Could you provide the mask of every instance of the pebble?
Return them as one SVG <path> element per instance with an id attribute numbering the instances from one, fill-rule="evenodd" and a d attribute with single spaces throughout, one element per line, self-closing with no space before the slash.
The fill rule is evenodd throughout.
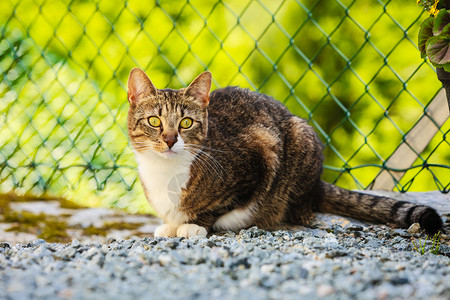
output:
<path id="1" fill-rule="evenodd" d="M 171 249 L 176 249 L 178 247 L 179 243 L 176 241 L 167 241 L 165 244 L 165 246 L 170 248 Z"/>
<path id="2" fill-rule="evenodd" d="M 346 229 L 350 231 L 362 231 L 364 228 L 362 226 L 358 225 L 351 225 L 346 228 Z"/>
<path id="3" fill-rule="evenodd" d="M 37 240 L 24 245 L 0 244 L 0 299 L 42 299 L 55 298 L 92 299 L 117 298 L 119 294 L 122 299 L 143 299 L 151 295 L 155 299 L 170 299 L 182 297 L 188 299 L 290 299 L 309 298 L 350 299 L 354 298 L 411 299 L 448 299 L 450 287 L 450 245 L 440 244 L 439 255 L 431 254 L 429 244 L 424 256 L 411 248 L 411 234 L 407 230 L 378 226 L 344 228 L 334 226 L 329 228 L 318 229 L 266 231 L 254 227 L 237 232 L 224 232 L 205 238 L 150 238 L 123 240 L 110 239 L 106 244 L 87 244 L 74 240 L 68 244 L 52 244 Z M 425 236 L 418 236 L 425 241 Z"/>
<path id="4" fill-rule="evenodd" d="M 407 230 L 403 229 L 395 229 L 393 232 L 393 236 L 410 237 L 411 237 L 411 233 L 410 235 Z"/>
<path id="5" fill-rule="evenodd" d="M 407 230 L 408 233 L 411 234 L 417 234 L 421 232 L 421 227 L 419 223 L 413 223 Z"/>
<path id="6" fill-rule="evenodd" d="M 335 293 L 335 289 L 331 286 L 326 284 L 320 284 L 317 288 L 317 296 L 322 297 L 330 296 L 331 294 Z"/>

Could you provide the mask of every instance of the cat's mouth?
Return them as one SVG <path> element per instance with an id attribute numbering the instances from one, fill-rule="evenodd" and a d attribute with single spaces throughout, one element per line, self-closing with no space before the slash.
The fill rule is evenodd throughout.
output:
<path id="1" fill-rule="evenodd" d="M 174 157 L 175 156 L 179 154 L 180 153 L 172 150 L 173 149 L 169 149 L 167 150 L 159 153 L 163 156 L 163 157 L 168 158 Z"/>

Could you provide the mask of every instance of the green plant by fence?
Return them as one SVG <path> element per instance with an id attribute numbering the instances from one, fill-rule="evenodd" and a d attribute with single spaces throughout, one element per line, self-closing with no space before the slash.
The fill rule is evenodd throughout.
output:
<path id="1" fill-rule="evenodd" d="M 201 71 L 208 69 L 213 73 L 213 88 L 235 85 L 266 93 L 283 102 L 294 113 L 309 120 L 319 133 L 325 147 L 326 162 L 324 179 L 348 188 L 367 188 L 382 170 L 406 172 L 402 178 L 393 180 L 397 190 L 440 190 L 448 193 L 450 186 L 450 150 L 448 138 L 450 122 L 439 124 L 429 112 L 429 106 L 441 88 L 432 66 L 421 58 L 416 44 L 419 24 L 428 15 L 412 1 L 310 0 L 233 0 L 229 1 L 183 0 L 167 1 L 47 0 L 5 0 L 0 2 L 0 77 L 0 192 L 10 192 L 40 194 L 47 192 L 68 197 L 85 204 L 125 207 L 132 211 L 147 209 L 137 177 L 136 167 L 126 133 L 126 81 L 130 68 L 137 66 L 146 70 L 158 88 L 179 88 L 186 85 Z M 432 120 L 436 133 L 424 151 L 415 153 L 415 163 L 397 171 L 386 162 L 400 146 L 405 145 L 414 150 L 405 137 L 423 118 Z"/>

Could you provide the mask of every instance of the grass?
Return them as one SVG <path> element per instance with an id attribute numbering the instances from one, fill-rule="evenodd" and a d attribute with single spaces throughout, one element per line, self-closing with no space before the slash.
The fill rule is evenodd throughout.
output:
<path id="1" fill-rule="evenodd" d="M 431 253 L 437 255 L 441 253 L 439 252 L 440 246 L 440 232 L 439 232 L 435 234 L 431 238 L 427 235 L 425 239 L 425 240 L 418 239 L 412 238 L 411 242 L 413 250 L 417 252 L 422 255 L 424 255 L 427 251 Z M 427 247 L 427 244 L 430 244 L 431 242 L 431 247 Z"/>

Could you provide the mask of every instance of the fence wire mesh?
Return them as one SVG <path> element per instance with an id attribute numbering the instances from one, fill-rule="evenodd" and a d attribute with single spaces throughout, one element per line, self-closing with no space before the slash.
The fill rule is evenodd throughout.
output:
<path id="1" fill-rule="evenodd" d="M 427 15 L 413 1 L 311 0 L 233 0 L 229 1 L 183 0 L 168 1 L 48 0 L 2 0 L 0 4 L 0 77 L 0 192 L 9 192 L 40 194 L 48 192 L 68 197 L 85 204 L 125 207 L 132 211 L 147 209 L 137 177 L 136 167 L 126 133 L 126 82 L 129 70 L 136 65 L 146 70 L 157 87 L 181 88 L 206 68 L 213 72 L 213 88 L 237 85 L 268 94 L 281 101 L 294 113 L 309 120 L 319 133 L 325 145 L 326 161 L 324 179 L 348 188 L 367 188 L 381 170 L 388 168 L 385 162 L 400 145 L 406 143 L 405 136 L 423 116 L 432 118 L 426 109 L 441 87 L 434 70 L 428 62 L 421 59 L 416 44 L 419 25 Z M 448 138 L 450 124 L 448 120 L 441 126 L 437 125 L 437 133 L 412 166 L 399 171 L 406 172 L 402 179 L 395 181 L 397 190 L 431 190 L 450 191 L 450 150 Z"/>

